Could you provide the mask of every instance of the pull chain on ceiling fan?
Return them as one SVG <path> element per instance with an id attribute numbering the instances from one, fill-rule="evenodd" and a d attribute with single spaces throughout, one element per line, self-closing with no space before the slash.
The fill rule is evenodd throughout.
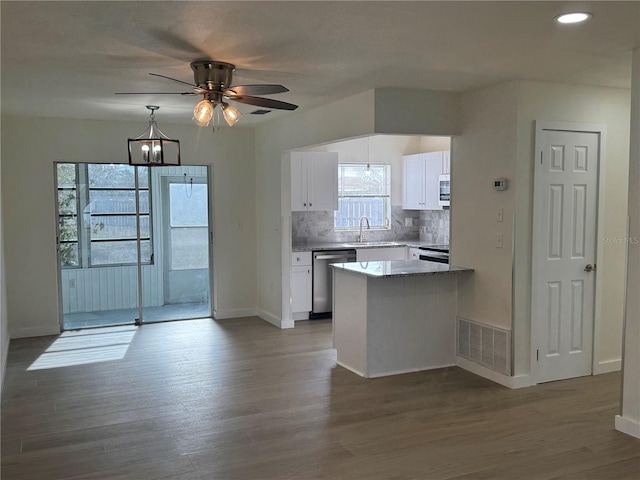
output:
<path id="1" fill-rule="evenodd" d="M 203 95 L 204 99 L 197 103 L 193 112 L 193 121 L 200 126 L 207 126 L 213 121 L 213 129 L 219 128 L 220 111 L 229 126 L 234 125 L 242 116 L 241 112 L 234 106 L 228 103 L 229 101 L 247 104 L 272 109 L 287 110 L 291 111 L 296 109 L 297 105 L 277 100 L 260 97 L 254 95 L 267 95 L 288 92 L 287 88 L 281 85 L 275 84 L 241 85 L 232 86 L 232 77 L 235 70 L 235 65 L 229 63 L 210 60 L 201 60 L 190 63 L 194 76 L 193 84 L 159 74 L 151 73 L 149 74 L 191 86 L 193 91 L 185 92 L 146 92 L 142 93 L 126 92 L 118 92 L 117 94 L 137 95 L 146 94 L 174 94 L 191 96 Z"/>

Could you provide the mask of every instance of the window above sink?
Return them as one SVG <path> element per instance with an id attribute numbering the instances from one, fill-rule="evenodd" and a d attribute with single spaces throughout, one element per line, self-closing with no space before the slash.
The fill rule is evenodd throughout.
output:
<path id="1" fill-rule="evenodd" d="M 391 204 L 391 193 L 390 164 L 340 163 L 338 167 L 338 208 L 334 215 L 334 231 L 359 231 L 359 223 L 362 216 L 366 216 L 370 224 L 370 229 L 383 230 L 390 230 Z"/>

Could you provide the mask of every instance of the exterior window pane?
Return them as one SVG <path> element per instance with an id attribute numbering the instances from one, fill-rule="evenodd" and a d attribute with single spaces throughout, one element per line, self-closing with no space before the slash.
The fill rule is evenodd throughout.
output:
<path id="1" fill-rule="evenodd" d="M 339 164 L 338 208 L 334 216 L 334 230 L 354 230 L 359 228 L 359 221 L 362 216 L 366 216 L 369 220 L 372 229 L 390 229 L 390 165 Z"/>
<path id="2" fill-rule="evenodd" d="M 77 242 L 75 243 L 68 243 L 60 243 L 59 250 L 60 248 L 60 260 L 62 268 L 75 268 L 79 267 L 78 246 Z"/>
<path id="3" fill-rule="evenodd" d="M 95 190 L 91 189 L 89 197 L 89 204 L 85 210 L 85 213 L 96 214 L 111 214 L 126 213 L 135 214 L 136 210 L 135 199 L 135 190 L 124 191 L 114 190 Z M 149 213 L 149 191 L 140 191 L 140 213 Z"/>
<path id="4" fill-rule="evenodd" d="M 77 180 L 77 164 L 61 164 L 57 164 L 57 185 L 59 189 L 72 189 L 76 188 Z"/>
<path id="5" fill-rule="evenodd" d="M 56 178 L 58 189 L 58 196 L 59 248 L 60 260 L 62 268 L 76 268 L 80 266 L 78 240 L 78 201 L 77 194 L 78 168 L 76 164 L 68 163 L 61 163 L 56 165 Z"/>
<path id="6" fill-rule="evenodd" d="M 77 241 L 78 239 L 77 221 L 75 216 L 59 216 L 60 236 L 60 241 Z"/>
<path id="7" fill-rule="evenodd" d="M 172 262 L 171 270 L 196 269 L 203 269 L 208 268 L 208 229 L 204 227 L 196 228 L 171 228 L 171 234 L 172 254 L 171 256 Z"/>
<path id="8" fill-rule="evenodd" d="M 97 242 L 91 242 L 90 262 L 92 266 L 116 265 L 129 264 L 133 264 L 137 263 L 137 242 L 134 240 L 131 241 Z M 150 241 L 141 241 L 142 263 L 150 263 L 151 250 Z"/>
<path id="9" fill-rule="evenodd" d="M 77 205 L 76 190 L 58 190 L 58 210 L 60 215 L 77 215 L 78 206 Z"/>
<path id="10" fill-rule="evenodd" d="M 207 191 L 207 185 L 203 184 L 184 185 L 175 183 L 170 183 L 170 201 L 171 203 L 170 216 L 171 227 L 196 226 L 205 226 L 208 224 Z M 185 195 L 188 191 L 190 196 Z"/>
<path id="11" fill-rule="evenodd" d="M 137 235 L 136 226 L 136 217 L 132 215 L 130 216 L 91 216 L 91 240 L 118 239 L 136 239 Z M 147 239 L 150 237 L 149 220 L 148 215 L 140 217 L 140 236 Z"/>
<path id="12" fill-rule="evenodd" d="M 127 165 L 93 164 L 88 164 L 88 171 L 89 186 L 92 188 L 129 188 L 133 189 L 135 187 L 134 174 L 134 167 Z"/>

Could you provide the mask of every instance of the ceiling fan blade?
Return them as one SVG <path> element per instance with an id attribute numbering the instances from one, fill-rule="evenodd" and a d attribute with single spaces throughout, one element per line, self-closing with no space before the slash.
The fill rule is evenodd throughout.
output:
<path id="1" fill-rule="evenodd" d="M 224 90 L 225 94 L 230 96 L 235 95 L 267 95 L 288 92 L 289 90 L 282 85 L 272 84 L 261 84 L 257 85 L 238 85 L 230 87 Z"/>
<path id="2" fill-rule="evenodd" d="M 185 95 L 192 96 L 199 95 L 199 93 L 197 92 L 115 92 L 116 95 Z"/>
<path id="3" fill-rule="evenodd" d="M 227 97 L 230 100 L 246 104 L 267 108 L 283 110 L 294 110 L 298 108 L 298 106 L 293 104 L 276 100 L 266 98 L 242 95 L 231 95 Z"/>
<path id="4" fill-rule="evenodd" d="M 188 85 L 195 88 L 197 87 L 197 85 L 170 77 L 158 74 L 153 73 L 149 73 L 149 75 L 164 78 L 170 80 Z"/>

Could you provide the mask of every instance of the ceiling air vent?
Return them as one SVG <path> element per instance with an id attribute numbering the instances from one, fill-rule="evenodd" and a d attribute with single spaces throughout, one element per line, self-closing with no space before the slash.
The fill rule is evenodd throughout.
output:
<path id="1" fill-rule="evenodd" d="M 259 109 L 253 111 L 249 114 L 254 115 L 264 115 L 271 112 L 271 110 Z"/>

